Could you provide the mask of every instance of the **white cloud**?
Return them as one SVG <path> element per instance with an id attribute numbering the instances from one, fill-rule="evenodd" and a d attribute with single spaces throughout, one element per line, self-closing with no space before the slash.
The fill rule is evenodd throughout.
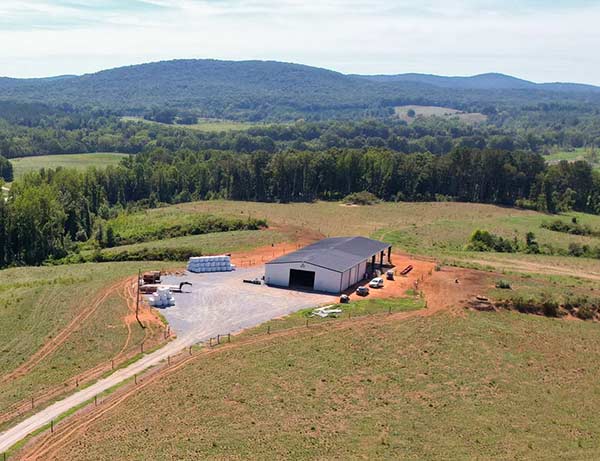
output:
<path id="1" fill-rule="evenodd" d="M 596 25 L 600 18 L 600 7 L 586 5 L 556 10 L 540 6 L 543 1 L 507 2 L 502 3 L 489 0 L 424 1 L 390 0 L 335 0 L 313 1 L 287 0 L 156 0 L 133 3 L 120 2 L 121 7 L 103 8 L 98 1 L 70 0 L 56 2 L 31 0 L 23 1 L 4 0 L 0 8 L 0 17 L 21 18 L 22 28 L 0 27 L 0 64 L 3 74 L 14 76 L 38 76 L 54 74 L 92 72 L 103 68 L 161 59 L 205 57 L 225 59 L 272 59 L 305 63 L 352 73 L 389 73 L 420 72 L 461 75 L 493 71 L 508 73 L 538 81 L 579 81 L 600 84 L 600 63 L 596 50 L 600 44 L 600 32 Z M 25 24 L 40 15 L 51 18 L 46 26 Z M 166 7 L 155 11 L 156 6 Z"/>

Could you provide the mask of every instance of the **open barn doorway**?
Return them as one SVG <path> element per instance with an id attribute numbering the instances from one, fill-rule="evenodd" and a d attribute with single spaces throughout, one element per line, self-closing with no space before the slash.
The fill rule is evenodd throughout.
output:
<path id="1" fill-rule="evenodd" d="M 302 270 L 290 269 L 289 286 L 295 288 L 307 289 L 314 290 L 315 275 L 315 271 L 308 271 Z"/>

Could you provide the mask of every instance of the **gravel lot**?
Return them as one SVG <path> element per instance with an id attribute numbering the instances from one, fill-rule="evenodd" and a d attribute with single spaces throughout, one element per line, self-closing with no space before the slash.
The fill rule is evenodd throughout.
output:
<path id="1" fill-rule="evenodd" d="M 171 328 L 180 337 L 193 336 L 196 341 L 203 341 L 218 334 L 236 333 L 246 328 L 252 327 L 272 319 L 306 308 L 337 301 L 337 297 L 258 285 L 243 283 L 243 279 L 252 279 L 264 275 L 264 265 L 247 269 L 241 269 L 231 272 L 198 274 L 188 273 L 183 276 L 174 276 L 164 277 L 162 283 L 176 285 L 183 281 L 192 282 L 192 287 L 187 286 L 183 288 L 186 293 L 174 293 L 176 305 L 160 310 L 168 321 Z"/>

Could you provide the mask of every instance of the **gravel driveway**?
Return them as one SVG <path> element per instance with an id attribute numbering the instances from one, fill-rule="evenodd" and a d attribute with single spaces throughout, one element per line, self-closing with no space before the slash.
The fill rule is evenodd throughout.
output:
<path id="1" fill-rule="evenodd" d="M 236 333 L 243 329 L 255 326 L 272 319 L 306 308 L 326 303 L 336 302 L 337 298 L 332 296 L 243 283 L 243 279 L 253 279 L 264 275 L 264 265 L 248 269 L 241 269 L 231 272 L 194 274 L 190 272 L 183 276 L 174 276 L 164 277 L 162 283 L 176 285 L 183 281 L 190 281 L 193 287 L 185 286 L 184 293 L 175 293 L 175 306 L 160 310 L 166 318 L 172 330 L 180 337 L 193 336 L 195 341 L 203 341 L 218 334 Z"/>

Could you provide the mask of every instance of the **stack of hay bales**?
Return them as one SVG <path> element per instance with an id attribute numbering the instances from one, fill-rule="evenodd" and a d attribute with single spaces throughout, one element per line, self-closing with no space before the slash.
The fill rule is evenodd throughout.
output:
<path id="1" fill-rule="evenodd" d="M 196 273 L 217 272 L 224 272 L 231 271 L 235 268 L 231 263 L 230 257 L 226 255 L 222 256 L 214 256 L 192 257 L 189 260 L 187 267 L 188 271 Z"/>

